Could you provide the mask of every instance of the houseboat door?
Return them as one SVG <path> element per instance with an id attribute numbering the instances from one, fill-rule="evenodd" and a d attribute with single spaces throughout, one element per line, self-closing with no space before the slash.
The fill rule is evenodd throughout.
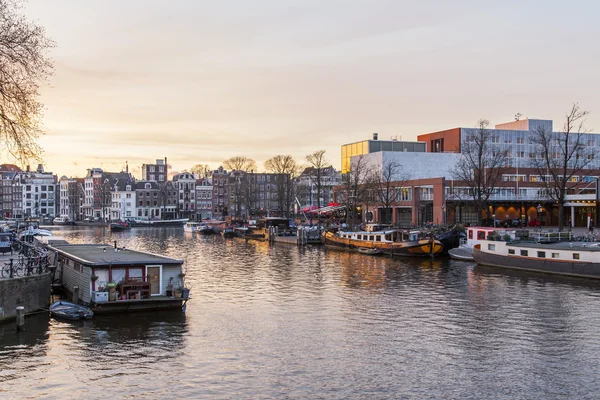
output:
<path id="1" fill-rule="evenodd" d="M 146 266 L 146 272 L 147 280 L 151 285 L 151 295 L 161 295 L 161 288 L 162 284 L 161 279 L 162 273 L 162 266 Z"/>

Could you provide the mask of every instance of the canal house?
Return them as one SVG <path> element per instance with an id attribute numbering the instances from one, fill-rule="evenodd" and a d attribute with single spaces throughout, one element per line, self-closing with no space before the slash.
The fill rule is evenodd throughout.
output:
<path id="1" fill-rule="evenodd" d="M 114 246 L 103 244 L 54 244 L 47 248 L 55 254 L 53 258 L 58 268 L 63 286 L 67 294 L 80 303 L 92 306 L 95 312 L 143 310 L 182 307 L 188 299 L 189 291 L 184 286 L 183 260 L 174 259 L 155 254 L 117 247 L 115 242 Z"/>

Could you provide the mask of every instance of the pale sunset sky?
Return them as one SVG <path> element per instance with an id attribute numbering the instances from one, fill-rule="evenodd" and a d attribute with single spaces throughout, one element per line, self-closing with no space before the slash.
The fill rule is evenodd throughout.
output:
<path id="1" fill-rule="evenodd" d="M 46 168 L 58 175 L 84 176 L 87 168 L 98 167 L 117 172 L 129 161 L 130 171 L 138 172 L 142 164 L 167 157 L 174 170 L 183 170 L 201 162 L 215 168 L 226 158 L 243 154 L 261 163 L 276 154 L 290 154 L 302 163 L 309 152 L 325 148 L 331 164 L 340 169 L 340 145 L 369 138 L 376 131 L 383 140 L 397 135 L 412 141 L 419 134 L 461 126 L 472 127 L 483 116 L 493 124 L 511 121 L 519 111 L 524 117 L 554 119 L 556 129 L 562 126 L 563 116 L 574 101 L 591 112 L 586 126 L 600 133 L 600 45 L 600 3 L 592 1 L 378 1 L 328 0 L 282 1 L 170 1 L 126 0 L 115 1 L 29 0 L 23 13 L 46 28 L 47 35 L 57 43 L 51 53 L 56 70 L 41 95 L 46 108 L 44 122 L 47 133 L 41 140 Z"/>

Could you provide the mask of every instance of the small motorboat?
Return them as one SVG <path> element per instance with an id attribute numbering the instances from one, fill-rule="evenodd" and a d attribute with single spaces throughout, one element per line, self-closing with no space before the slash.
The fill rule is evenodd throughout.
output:
<path id="1" fill-rule="evenodd" d="M 461 245 L 460 247 L 454 248 L 448 251 L 449 257 L 456 260 L 465 261 L 472 261 L 474 260 L 473 255 L 473 247 L 469 246 L 465 244 L 466 245 Z"/>
<path id="2" fill-rule="evenodd" d="M 91 319 L 93 316 L 93 311 L 89 308 L 65 301 L 57 301 L 51 305 L 49 309 L 52 317 L 61 319 L 74 320 L 82 320 Z"/>
<path id="3" fill-rule="evenodd" d="M 223 229 L 222 234 L 224 238 L 234 238 L 236 235 L 234 229 L 231 227 L 227 227 Z"/>
<path id="4" fill-rule="evenodd" d="M 197 232 L 204 235 L 214 234 L 216 232 L 210 226 L 206 225 L 200 225 L 198 228 Z"/>
<path id="5" fill-rule="evenodd" d="M 127 230 L 131 229 L 131 225 L 126 222 L 116 222 L 110 224 L 110 230 L 114 232 L 124 231 Z"/>
<path id="6" fill-rule="evenodd" d="M 359 247 L 361 248 L 357 248 L 357 251 L 362 254 L 367 255 L 378 255 L 383 254 L 382 250 L 375 248 L 371 248 Z"/>

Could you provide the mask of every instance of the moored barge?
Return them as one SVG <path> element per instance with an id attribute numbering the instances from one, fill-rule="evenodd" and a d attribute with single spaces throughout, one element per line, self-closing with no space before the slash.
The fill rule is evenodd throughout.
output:
<path id="1" fill-rule="evenodd" d="M 545 273 L 600 279 L 600 243 L 580 242 L 565 242 L 545 243 L 518 241 L 508 242 L 484 240 L 479 244 L 475 245 L 473 251 L 474 260 L 479 264 L 488 266 L 524 270 Z"/>
<path id="2" fill-rule="evenodd" d="M 431 236 L 429 238 L 423 237 L 423 233 L 418 231 L 404 231 L 399 229 L 389 228 L 369 224 L 366 231 L 343 231 L 333 232 L 329 231 L 324 233 L 323 238 L 326 245 L 344 248 L 349 250 L 366 249 L 377 249 L 384 253 L 395 256 L 429 256 L 438 254 L 443 251 L 443 244 Z"/>

